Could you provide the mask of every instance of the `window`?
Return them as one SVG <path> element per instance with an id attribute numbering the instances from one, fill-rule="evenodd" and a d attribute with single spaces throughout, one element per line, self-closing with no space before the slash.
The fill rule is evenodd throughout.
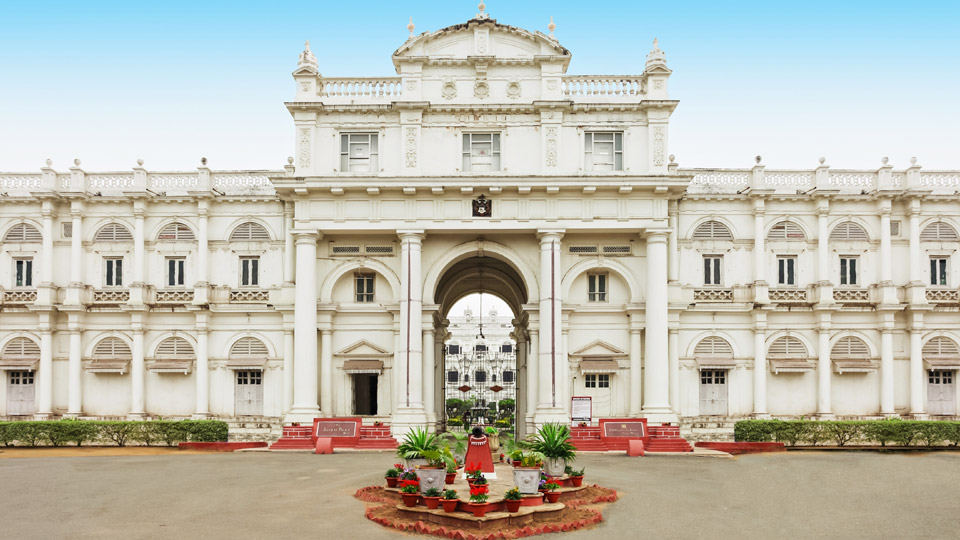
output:
<path id="1" fill-rule="evenodd" d="M 501 346 L 501 353 L 509 353 L 513 352 L 513 348 L 512 344 L 504 344 L 502 345 Z"/>
<path id="2" fill-rule="evenodd" d="M 463 138 L 463 159 L 462 172 L 476 172 L 499 171 L 501 167 L 500 133 L 464 133 Z"/>
<path id="3" fill-rule="evenodd" d="M 356 274 L 355 278 L 356 284 L 356 301 L 359 303 L 370 303 L 374 301 L 374 274 Z"/>
<path id="4" fill-rule="evenodd" d="M 721 285 L 721 266 L 722 256 L 711 256 L 703 256 L 704 281 L 704 285 Z"/>
<path id="5" fill-rule="evenodd" d="M 458 372 L 452 370 L 447 372 L 447 382 L 450 383 L 457 383 L 459 378 L 458 376 Z"/>
<path id="6" fill-rule="evenodd" d="M 475 346 L 474 351 L 478 353 L 482 352 L 484 353 L 488 351 L 487 345 L 483 344 L 479 344 Z"/>
<path id="7" fill-rule="evenodd" d="M 588 302 L 607 302 L 607 284 L 608 278 L 607 274 L 588 274 Z"/>
<path id="8" fill-rule="evenodd" d="M 122 278 L 123 258 L 104 258 L 104 287 L 121 287 L 123 284 Z"/>
<path id="9" fill-rule="evenodd" d="M 840 285 L 858 285 L 858 257 L 840 257 Z"/>
<path id="10" fill-rule="evenodd" d="M 796 257 L 778 257 L 778 285 L 795 286 L 796 284 Z"/>
<path id="11" fill-rule="evenodd" d="M 511 370 L 506 370 L 502 372 L 502 382 L 505 384 L 509 384 L 514 382 L 514 372 Z"/>
<path id="12" fill-rule="evenodd" d="M 847 221 L 839 224 L 834 228 L 830 235 L 830 240 L 839 241 L 865 241 L 869 240 L 866 230 L 859 225 L 853 222 Z"/>
<path id="13" fill-rule="evenodd" d="M 463 375 L 463 382 L 465 383 L 469 382 L 469 374 L 464 373 L 466 374 Z"/>
<path id="14" fill-rule="evenodd" d="M 958 242 L 958 235 L 955 229 L 947 223 L 941 222 L 934 222 L 923 229 L 920 235 L 920 241 Z"/>
<path id="15" fill-rule="evenodd" d="M 447 353 L 450 354 L 459 354 L 461 353 L 461 349 L 459 344 L 449 344 L 447 349 Z"/>
<path id="16" fill-rule="evenodd" d="M 481 383 L 486 382 L 487 379 L 486 372 L 481 370 L 479 370 L 475 372 L 474 382 Z"/>
<path id="17" fill-rule="evenodd" d="M 585 374 L 585 388 L 609 388 L 609 374 Z"/>
<path id="18" fill-rule="evenodd" d="M 185 282 L 185 258 L 179 257 L 169 257 L 166 259 L 167 267 L 167 286 L 170 287 L 184 286 Z"/>
<path id="19" fill-rule="evenodd" d="M 796 223 L 789 221 L 782 221 L 775 224 L 769 231 L 767 235 L 767 240 L 805 240 L 805 235 L 802 229 Z"/>
<path id="20" fill-rule="evenodd" d="M 195 236 L 193 232 L 189 227 L 182 223 L 176 222 L 169 224 L 162 229 L 158 236 L 158 241 L 191 241 L 195 240 Z"/>
<path id="21" fill-rule="evenodd" d="M 695 240 L 733 240 L 733 236 L 729 228 L 722 223 L 714 220 L 710 220 L 699 225 L 695 230 L 692 238 Z"/>
<path id="22" fill-rule="evenodd" d="M 95 241 L 110 242 L 132 241 L 133 237 L 128 229 L 122 225 L 116 223 L 112 223 L 106 225 L 99 230 L 95 236 Z"/>
<path id="23" fill-rule="evenodd" d="M 356 173 L 375 173 L 379 171 L 378 160 L 378 135 L 369 133 L 343 133 L 341 137 L 341 146 L 340 150 L 341 160 L 340 172 Z"/>
<path id="24" fill-rule="evenodd" d="M 32 287 L 33 263 L 32 259 L 15 259 L 14 263 L 15 271 L 15 287 Z"/>
<path id="25" fill-rule="evenodd" d="M 948 257 L 930 257 L 930 284 L 936 286 L 947 286 L 947 269 Z"/>
<path id="26" fill-rule="evenodd" d="M 497 381 L 497 375 L 495 374 L 491 374 L 491 382 L 496 383 Z"/>
<path id="27" fill-rule="evenodd" d="M 254 287 L 259 285 L 259 257 L 240 257 L 240 285 L 246 287 Z"/>
<path id="28" fill-rule="evenodd" d="M 254 222 L 246 222 L 237 226 L 231 234 L 230 237 L 230 241 L 266 241 L 270 240 L 269 234 L 263 226 Z"/>
<path id="29" fill-rule="evenodd" d="M 29 224 L 23 223 L 15 225 L 8 230 L 3 239 L 3 242 L 10 243 L 38 243 L 42 241 L 42 236 L 39 230 L 35 227 Z"/>
<path id="30" fill-rule="evenodd" d="M 623 171 L 623 132 L 609 132 L 605 133 L 589 132 L 585 134 L 585 156 L 584 165 L 586 171 Z"/>

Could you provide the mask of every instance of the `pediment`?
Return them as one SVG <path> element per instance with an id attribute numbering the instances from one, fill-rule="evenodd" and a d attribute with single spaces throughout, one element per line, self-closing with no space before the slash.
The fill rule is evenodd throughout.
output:
<path id="1" fill-rule="evenodd" d="M 578 350 L 568 354 L 572 357 L 591 358 L 606 358 L 627 356 L 627 353 L 615 346 L 600 340 L 596 340 Z"/>
<path id="2" fill-rule="evenodd" d="M 451 26 L 432 32 L 425 32 L 411 38 L 393 53 L 395 63 L 402 58 L 428 58 L 465 59 L 469 57 L 494 57 L 500 59 L 516 59 L 541 57 L 546 56 L 570 57 L 570 52 L 554 39 L 540 32 L 531 32 L 527 30 L 497 23 L 494 19 L 475 19 L 465 23 Z"/>
<path id="3" fill-rule="evenodd" d="M 369 357 L 392 356 L 392 353 L 366 340 L 361 340 L 346 347 L 335 354 L 337 356 L 360 357 Z"/>

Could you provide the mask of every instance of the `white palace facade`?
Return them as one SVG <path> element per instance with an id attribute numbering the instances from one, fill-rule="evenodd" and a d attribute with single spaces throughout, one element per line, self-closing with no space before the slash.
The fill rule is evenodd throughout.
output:
<path id="1" fill-rule="evenodd" d="M 752 167 L 735 170 L 683 169 L 668 151 L 670 116 L 678 105 L 667 92 L 671 71 L 656 41 L 638 75 L 567 75 L 571 54 L 550 34 L 501 25 L 482 11 L 464 24 L 411 36 L 392 56 L 397 75 L 374 78 L 326 77 L 307 45 L 293 74 L 296 92 L 286 106 L 293 118 L 296 146 L 287 166 L 273 171 L 214 171 L 204 162 L 195 171 L 161 172 L 138 166 L 119 172 L 88 172 L 80 164 L 0 176 L 0 417 L 254 417 L 276 422 L 308 421 L 317 416 L 354 416 L 390 422 L 398 434 L 413 425 L 442 422 L 449 307 L 481 289 L 502 298 L 513 311 L 519 429 L 548 421 L 569 421 L 571 396 L 592 396 L 594 417 L 647 417 L 652 422 L 730 421 L 742 417 L 956 417 L 960 360 L 960 171 L 927 171 L 918 164 L 838 171 L 824 160 L 808 170 L 769 170 L 758 156 Z"/>

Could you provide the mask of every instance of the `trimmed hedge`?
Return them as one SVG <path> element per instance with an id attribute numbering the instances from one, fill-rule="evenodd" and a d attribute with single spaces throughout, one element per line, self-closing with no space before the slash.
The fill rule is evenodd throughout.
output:
<path id="1" fill-rule="evenodd" d="M 78 446 L 88 443 L 101 443 L 114 444 L 122 447 L 129 443 L 137 443 L 152 446 L 160 445 L 175 446 L 182 442 L 217 442 L 228 441 L 228 427 L 225 422 L 212 420 L 152 421 L 92 421 L 65 419 L 50 421 L 24 421 L 0 422 L 0 444 L 7 446 L 63 446 L 69 443 Z"/>
<path id="2" fill-rule="evenodd" d="M 871 444 L 905 446 L 916 444 L 924 446 L 960 446 L 960 422 L 936 421 L 912 421 L 896 419 L 865 421 L 757 420 L 740 421 L 735 424 L 734 435 L 737 442 L 782 442 L 788 446 L 832 444 L 838 446 L 845 446 L 849 444 Z"/>

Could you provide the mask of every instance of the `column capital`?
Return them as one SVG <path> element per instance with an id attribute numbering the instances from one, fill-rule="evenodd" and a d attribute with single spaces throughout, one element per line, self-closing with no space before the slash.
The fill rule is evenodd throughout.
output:
<path id="1" fill-rule="evenodd" d="M 317 241 L 322 238 L 322 234 L 318 231 L 314 230 L 304 230 L 293 230 L 289 232 L 294 238 L 296 245 L 307 244 L 311 244 L 316 245 Z"/>
<path id="2" fill-rule="evenodd" d="M 542 244 L 548 243 L 552 241 L 560 241 L 563 237 L 565 233 L 565 229 L 539 229 L 536 235 Z"/>
<path id="3" fill-rule="evenodd" d="M 668 229 L 647 229 L 640 235 L 649 243 L 666 243 L 668 239 L 668 236 L 671 231 Z"/>
<path id="4" fill-rule="evenodd" d="M 421 243 L 424 239 L 426 235 L 424 230 L 397 230 L 397 234 L 401 241 Z"/>

